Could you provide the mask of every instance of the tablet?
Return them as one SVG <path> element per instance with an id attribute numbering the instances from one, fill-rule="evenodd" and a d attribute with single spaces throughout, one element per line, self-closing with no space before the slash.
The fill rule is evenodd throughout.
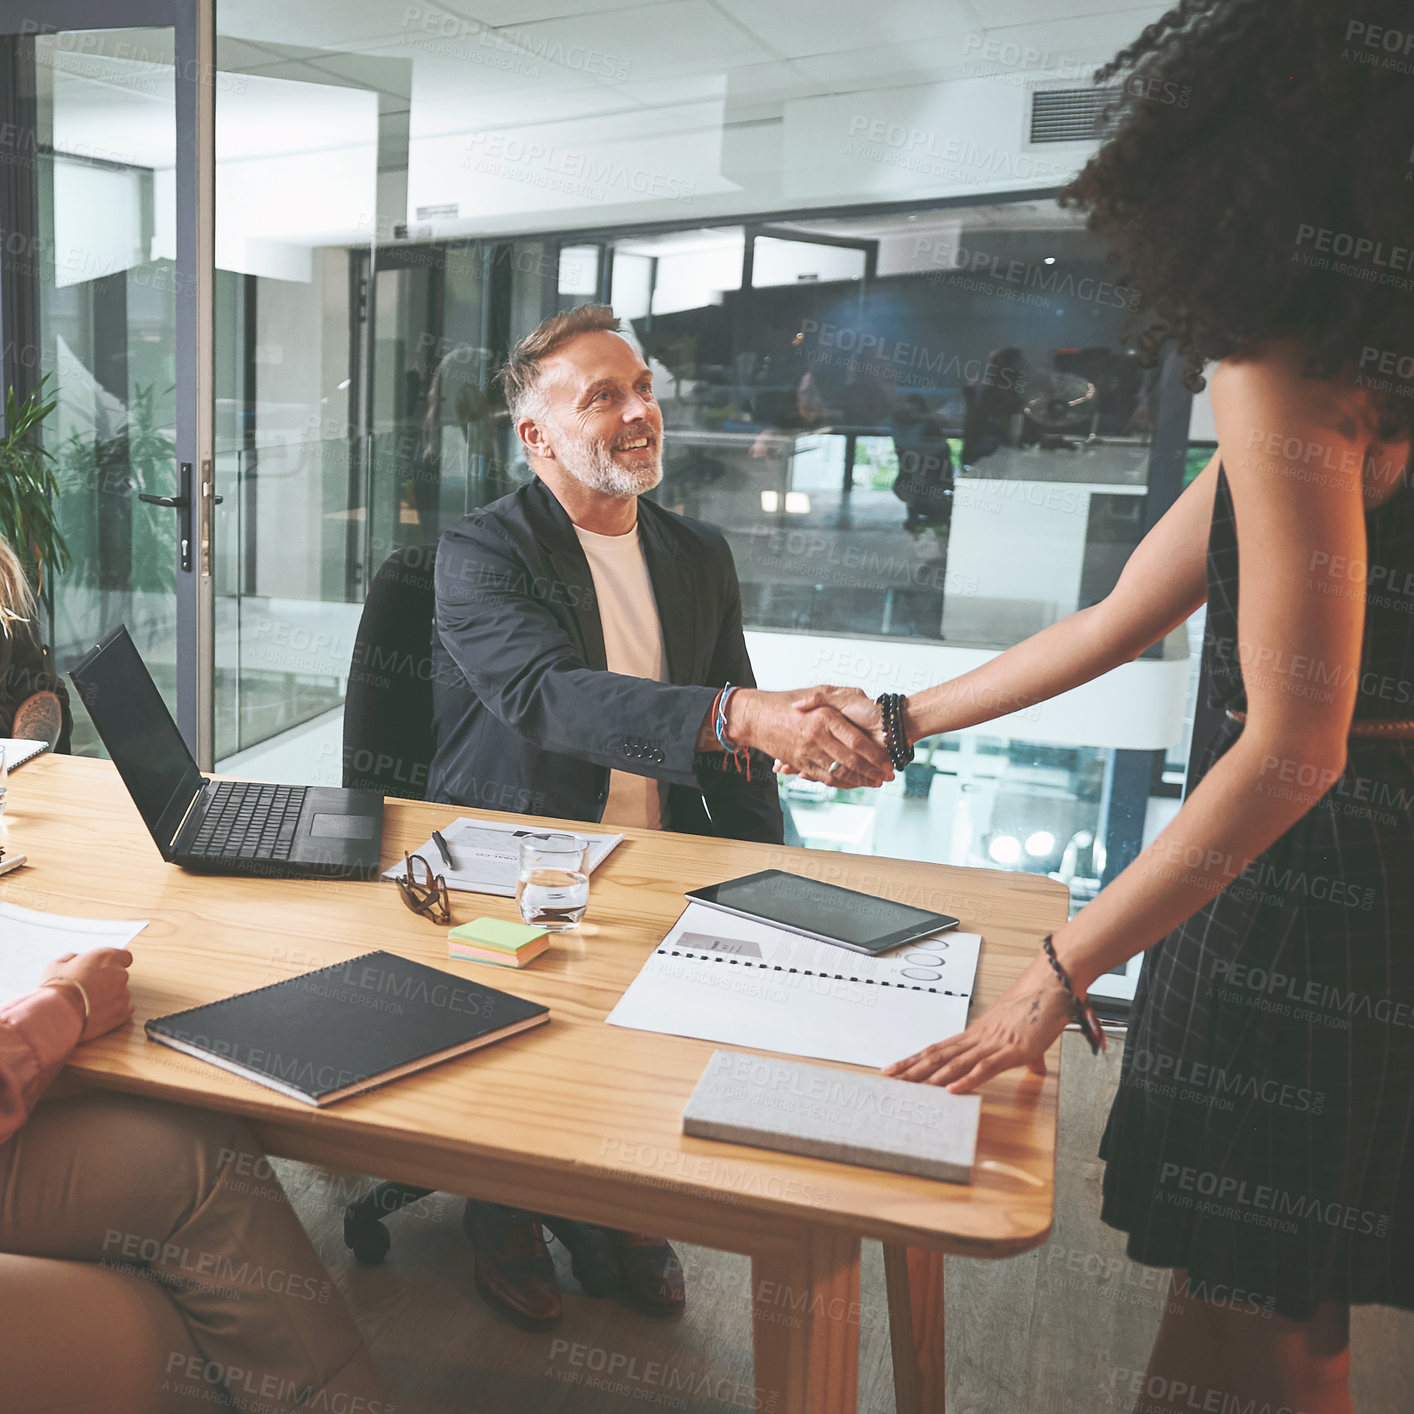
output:
<path id="1" fill-rule="evenodd" d="M 957 926 L 959 919 L 778 870 L 767 870 L 686 893 L 686 897 L 736 915 L 767 922 L 788 931 L 864 953 L 879 953 Z"/>

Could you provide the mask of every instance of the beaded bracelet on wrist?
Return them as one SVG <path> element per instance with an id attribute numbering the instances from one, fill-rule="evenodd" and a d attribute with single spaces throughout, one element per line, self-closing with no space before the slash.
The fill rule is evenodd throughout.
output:
<path id="1" fill-rule="evenodd" d="M 897 693 L 883 693 L 876 700 L 880 708 L 886 748 L 895 769 L 901 770 L 913 760 L 913 753 L 905 730 L 903 710 L 904 695 Z"/>
<path id="2" fill-rule="evenodd" d="M 1048 935 L 1043 939 L 1042 946 L 1049 963 L 1071 1003 L 1076 1022 L 1094 1054 L 1107 1049 L 1107 1039 L 1093 1009 L 1086 999 L 1078 997 L 1075 993 L 1067 973 L 1059 961 L 1052 942 L 1052 935 Z"/>

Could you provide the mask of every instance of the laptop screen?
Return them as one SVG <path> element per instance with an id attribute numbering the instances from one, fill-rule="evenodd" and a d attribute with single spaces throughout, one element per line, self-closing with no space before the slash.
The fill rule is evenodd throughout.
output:
<path id="1" fill-rule="evenodd" d="M 121 626 L 91 652 L 70 673 L 108 753 L 156 842 L 164 852 L 192 798 L 205 783 L 156 685 L 125 628 Z"/>

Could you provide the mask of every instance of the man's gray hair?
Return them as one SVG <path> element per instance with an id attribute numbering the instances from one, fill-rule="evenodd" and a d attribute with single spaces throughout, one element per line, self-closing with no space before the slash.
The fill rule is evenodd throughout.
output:
<path id="1" fill-rule="evenodd" d="M 499 374 L 508 409 L 514 422 L 525 416 L 537 417 L 540 413 L 537 396 L 541 363 L 572 338 L 584 333 L 603 331 L 622 333 L 621 324 L 610 306 L 602 304 L 586 304 L 556 314 L 546 319 L 531 333 L 515 345 Z"/>

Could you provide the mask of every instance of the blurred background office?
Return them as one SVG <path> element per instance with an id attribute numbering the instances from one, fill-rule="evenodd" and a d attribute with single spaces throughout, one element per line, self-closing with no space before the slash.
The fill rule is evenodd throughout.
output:
<path id="1" fill-rule="evenodd" d="M 192 635 L 180 629 L 179 515 L 137 497 L 178 494 L 176 443 L 185 386 L 176 333 L 183 293 L 184 69 L 163 0 L 109 0 L 99 29 L 64 28 L 64 5 L 5 9 L 8 116 L 0 132 L 4 377 L 22 396 L 43 374 L 58 405 L 44 421 L 73 567 L 47 581 L 48 639 L 62 668 L 122 618 L 174 705 L 193 650 L 211 675 L 215 767 L 289 781 L 339 781 L 342 708 L 361 603 L 376 569 L 395 548 L 429 543 L 469 509 L 505 493 L 529 475 L 491 376 L 510 345 L 558 307 L 611 300 L 654 367 L 668 431 L 660 503 L 721 526 L 737 556 L 750 649 L 764 687 L 827 680 L 907 690 L 952 676 L 1109 591 L 1130 551 L 1210 454 L 1212 417 L 1160 367 L 1144 371 L 1119 328 L 1133 298 L 1055 191 L 1096 148 L 1106 96 L 1089 74 L 1164 6 L 1066 0 L 893 0 L 886 6 L 663 0 L 629 6 L 598 0 L 220 0 L 215 53 L 214 610 Z M 1054 873 L 1081 906 L 1176 810 L 1187 759 L 1201 622 L 1094 686 L 980 729 L 921 743 L 907 776 L 879 793 L 785 785 L 791 828 L 810 847 Z M 101 750 L 80 712 L 74 750 Z"/>

